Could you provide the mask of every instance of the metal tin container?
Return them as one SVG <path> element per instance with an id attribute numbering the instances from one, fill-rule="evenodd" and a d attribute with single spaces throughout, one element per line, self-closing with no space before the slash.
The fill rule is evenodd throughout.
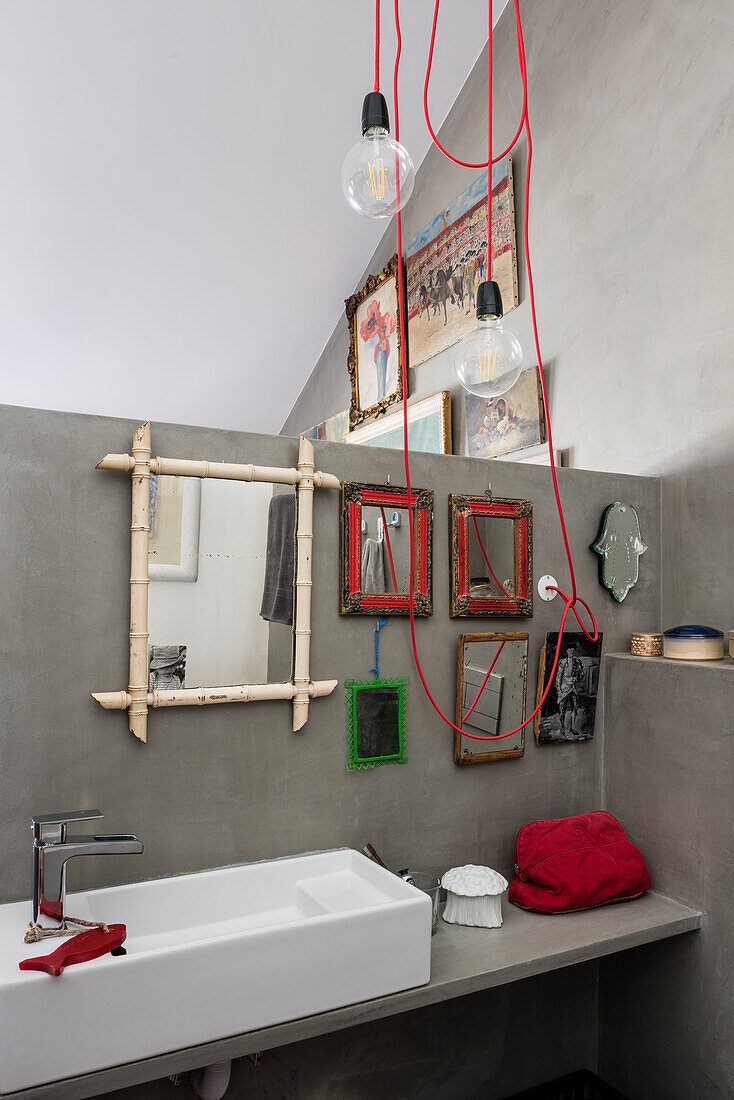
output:
<path id="1" fill-rule="evenodd" d="M 662 633 L 649 632 L 633 632 L 631 635 L 630 651 L 632 655 L 647 657 L 657 657 L 663 655 L 663 637 Z"/>

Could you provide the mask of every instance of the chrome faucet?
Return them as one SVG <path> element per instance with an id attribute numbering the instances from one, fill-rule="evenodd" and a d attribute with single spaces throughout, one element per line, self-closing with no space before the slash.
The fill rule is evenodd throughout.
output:
<path id="1" fill-rule="evenodd" d="M 66 862 L 76 856 L 111 854 L 139 854 L 143 852 L 143 843 L 134 834 L 84 835 L 67 835 L 67 824 L 100 819 L 104 816 L 98 809 L 33 816 L 32 821 L 33 845 L 32 919 L 35 924 L 41 916 L 50 918 L 65 927 L 66 875 Z"/>

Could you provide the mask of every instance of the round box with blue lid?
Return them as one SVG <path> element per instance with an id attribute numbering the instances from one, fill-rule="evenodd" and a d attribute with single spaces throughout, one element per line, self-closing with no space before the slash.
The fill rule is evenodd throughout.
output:
<path id="1" fill-rule="evenodd" d="M 670 629 L 664 632 L 663 651 L 665 657 L 686 660 L 711 660 L 724 659 L 724 635 L 722 631 L 706 626 L 689 624 Z"/>

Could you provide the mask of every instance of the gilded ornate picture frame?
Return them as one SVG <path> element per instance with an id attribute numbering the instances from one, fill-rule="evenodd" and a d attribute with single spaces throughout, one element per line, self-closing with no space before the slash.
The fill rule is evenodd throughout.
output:
<path id="1" fill-rule="evenodd" d="M 341 482 L 340 547 L 340 614 L 409 615 L 409 525 L 407 517 L 408 498 L 406 488 L 363 483 Z M 433 491 L 412 487 L 410 500 L 413 513 L 414 543 L 414 612 L 417 617 L 433 615 L 432 580 Z"/>
<path id="2" fill-rule="evenodd" d="M 442 391 L 426 398 L 414 402 L 408 406 L 407 414 L 408 424 L 408 446 L 410 451 L 440 454 L 452 454 L 451 396 L 449 391 Z M 397 410 L 350 431 L 344 441 L 349 444 L 360 444 L 398 450 L 403 450 L 404 430 L 402 410 Z"/>
<path id="3" fill-rule="evenodd" d="M 532 574 L 533 567 L 532 534 L 532 500 L 449 494 L 450 617 L 492 616 L 503 617 L 531 617 L 533 613 Z M 487 545 L 486 527 L 487 521 L 502 521 L 502 531 L 494 545 Z M 510 522 L 511 534 L 505 525 Z"/>
<path id="4" fill-rule="evenodd" d="M 398 304 L 398 257 L 395 253 L 379 275 L 369 275 L 362 289 L 345 300 L 346 314 L 350 337 L 347 367 L 351 382 L 351 403 L 349 413 L 350 429 L 369 418 L 384 413 L 387 407 L 403 399 L 403 385 L 401 365 L 402 337 Z"/>

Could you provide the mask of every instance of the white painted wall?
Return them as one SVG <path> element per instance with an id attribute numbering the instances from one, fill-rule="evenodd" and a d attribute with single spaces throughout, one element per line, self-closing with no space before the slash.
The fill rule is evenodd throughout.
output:
<path id="1" fill-rule="evenodd" d="M 2 0 L 0 23 L 0 401 L 11 404 L 262 431 L 278 431 L 314 365 L 385 226 L 354 215 L 340 193 L 341 159 L 359 136 L 361 101 L 373 82 L 373 4 L 342 0 L 264 0 Z M 486 9 L 478 0 L 452 0 L 442 17 L 431 96 L 436 121 L 442 120 L 486 39 Z M 430 142 L 420 110 L 431 10 L 427 0 L 403 0 L 402 138 L 419 164 Z M 390 87 L 393 51 L 392 4 L 383 3 L 383 87 Z"/>
<path id="2" fill-rule="evenodd" d="M 267 682 L 269 623 L 259 617 L 263 587 L 268 509 L 273 493 L 273 485 L 209 480 L 202 481 L 201 517 L 198 578 L 196 582 L 153 581 L 149 587 L 149 622 L 150 644 L 185 644 L 187 648 L 186 687 L 213 686 Z"/>

